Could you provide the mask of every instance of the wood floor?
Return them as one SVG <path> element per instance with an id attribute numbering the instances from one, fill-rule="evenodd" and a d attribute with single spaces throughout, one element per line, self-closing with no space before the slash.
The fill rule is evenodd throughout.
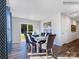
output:
<path id="1" fill-rule="evenodd" d="M 29 59 L 28 55 L 27 54 L 27 46 L 26 42 L 23 42 L 19 44 L 13 44 L 12 50 L 11 53 L 8 54 L 8 59 Z M 75 40 L 67 44 L 65 44 L 61 47 L 60 47 L 56 45 L 54 45 L 54 48 L 53 48 L 56 55 L 58 50 L 59 51 L 60 48 L 60 53 L 56 56 L 59 57 L 68 57 L 68 55 L 63 53 L 65 53 L 65 50 L 70 50 L 73 54 L 74 50 L 76 52 L 78 57 L 79 57 L 79 39 L 78 39 L 76 40 Z M 71 55 L 73 56 L 72 53 Z M 36 57 L 37 57 L 37 56 L 36 55 Z M 41 56 L 40 55 L 40 57 L 41 57 Z"/>
<path id="2" fill-rule="evenodd" d="M 8 54 L 8 59 L 28 59 L 27 56 L 28 58 L 27 53 L 27 49 L 26 44 L 27 43 L 23 42 L 19 44 L 13 44 L 12 50 L 11 53 Z"/>
<path id="3" fill-rule="evenodd" d="M 63 44 L 59 50 L 58 56 L 59 55 L 70 57 L 79 57 L 79 39 L 76 39 L 68 43 Z"/>
<path id="4" fill-rule="evenodd" d="M 26 42 L 22 42 L 19 44 L 13 44 L 12 50 L 8 55 L 8 59 L 29 59 L 29 58 L 27 54 L 27 49 Z M 58 46 L 55 46 L 55 52 L 57 50 Z"/>

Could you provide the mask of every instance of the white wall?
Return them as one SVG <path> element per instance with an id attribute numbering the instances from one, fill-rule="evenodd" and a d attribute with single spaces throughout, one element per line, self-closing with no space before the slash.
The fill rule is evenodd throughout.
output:
<path id="1" fill-rule="evenodd" d="M 79 24 L 77 24 L 77 32 L 71 32 L 71 26 L 70 25 L 72 24 L 72 20 L 65 16 L 62 16 L 61 13 L 59 13 L 54 16 L 53 17 L 53 18 L 49 20 L 49 19 L 41 21 L 36 21 L 32 20 L 34 21 L 25 19 L 15 17 L 14 16 L 12 20 L 13 24 L 12 22 L 13 37 L 13 43 L 19 43 L 20 41 L 20 36 L 21 28 L 21 24 L 24 23 L 33 24 L 34 30 L 35 31 L 40 32 L 42 32 L 43 23 L 51 21 L 52 23 L 52 33 L 55 34 L 56 34 L 55 43 L 53 44 L 59 45 L 63 45 L 61 44 L 67 43 L 77 38 L 79 38 Z M 40 31 L 40 30 L 41 30 L 42 31 Z"/>
<path id="2" fill-rule="evenodd" d="M 58 13 L 54 16 L 52 16 L 54 17 L 50 20 L 49 19 L 44 21 L 41 21 L 41 29 L 43 27 L 43 23 L 50 21 L 53 23 L 52 24 L 52 34 L 56 34 L 56 38 L 55 39 L 54 44 L 59 45 L 61 46 L 62 44 L 67 43 L 74 40 L 74 39 L 79 38 L 79 24 L 77 24 L 77 31 L 75 32 L 71 32 L 71 25 L 73 20 L 72 20 L 65 16 L 62 16 L 61 13 Z"/>
<path id="3" fill-rule="evenodd" d="M 59 13 L 57 13 L 54 17 L 52 21 L 52 31 L 53 29 L 52 33 L 56 34 L 56 38 L 55 39 L 54 44 L 59 45 L 61 45 L 61 14 Z"/>
<path id="4" fill-rule="evenodd" d="M 71 32 L 71 25 L 73 21 L 73 20 L 66 16 L 62 16 L 62 22 L 61 26 L 62 24 L 61 31 L 62 44 L 65 43 L 67 43 L 76 39 L 78 36 L 79 31 L 78 30 L 78 24 L 77 27 L 77 31 L 75 32 Z"/>
<path id="5" fill-rule="evenodd" d="M 13 17 L 12 20 L 12 35 L 13 43 L 19 43 L 20 42 L 20 38 L 21 28 L 21 24 L 33 24 L 33 30 L 37 32 L 39 32 L 39 27 L 40 29 L 39 23 L 41 22 L 37 21 L 34 21 L 26 19 L 15 17 Z"/>
<path id="6" fill-rule="evenodd" d="M 43 31 L 43 27 L 44 29 L 43 25 L 44 23 L 49 22 L 52 20 L 47 20 L 49 19 L 40 21 L 40 29 L 42 33 Z"/>
<path id="7" fill-rule="evenodd" d="M 54 16 L 53 17 L 52 19 L 49 19 L 41 21 L 41 25 L 40 23 L 41 29 L 43 28 L 43 23 L 48 22 L 50 22 L 51 20 L 52 24 L 52 34 L 56 34 L 55 43 L 53 44 L 60 45 L 61 45 L 61 35 L 60 37 L 61 33 L 61 22 L 60 24 L 61 20 L 61 16 L 60 13 L 58 13 Z M 42 29 L 42 31 L 43 31 L 43 30 Z"/>
<path id="8" fill-rule="evenodd" d="M 79 38 L 79 22 L 77 22 L 77 38 Z"/>

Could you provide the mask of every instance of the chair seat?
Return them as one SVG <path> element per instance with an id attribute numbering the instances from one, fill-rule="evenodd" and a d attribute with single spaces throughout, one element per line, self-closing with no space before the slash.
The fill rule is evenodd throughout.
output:
<path id="1" fill-rule="evenodd" d="M 42 43 L 41 49 L 45 49 L 46 51 L 47 45 L 45 42 L 43 45 Z"/>
<path id="2" fill-rule="evenodd" d="M 42 44 L 46 42 L 46 40 L 42 40 L 39 42 L 38 43 Z"/>

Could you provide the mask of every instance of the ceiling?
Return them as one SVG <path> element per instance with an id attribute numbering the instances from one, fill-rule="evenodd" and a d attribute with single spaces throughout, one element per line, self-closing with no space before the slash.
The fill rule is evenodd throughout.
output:
<path id="1" fill-rule="evenodd" d="M 63 4 L 65 5 L 62 7 L 66 7 L 64 8 L 63 9 L 63 14 L 69 17 L 74 20 L 79 21 L 79 0 L 64 0 Z"/>
<path id="2" fill-rule="evenodd" d="M 14 0 L 9 0 L 9 3 L 11 8 L 12 14 L 14 17 L 18 17 L 28 19 L 35 20 L 39 20 L 52 19 L 54 15 L 56 15 L 58 13 L 62 12 L 69 16 L 70 15 L 72 15 L 70 14 L 74 12 L 78 13 L 75 11 L 79 11 L 79 5 L 73 4 L 75 5 L 64 5 L 63 2 L 67 2 L 70 1 L 71 3 L 71 0 Z M 72 0 L 73 1 L 79 1 L 79 0 Z"/>
<path id="3" fill-rule="evenodd" d="M 58 12 L 62 11 L 61 10 L 60 5 L 61 7 L 62 2 L 61 1 L 63 0 L 49 0 L 51 1 L 47 0 L 9 0 L 9 4 L 10 4 L 13 16 L 18 17 L 29 19 L 36 20 L 49 19 L 51 19 L 53 16 L 54 15 Z"/>
<path id="4" fill-rule="evenodd" d="M 66 5 L 66 8 L 68 6 L 69 7 L 69 9 L 67 8 L 66 11 L 64 9 L 63 14 L 71 18 L 71 19 L 79 21 L 79 5 Z M 67 9 L 68 9 L 68 10 Z"/>

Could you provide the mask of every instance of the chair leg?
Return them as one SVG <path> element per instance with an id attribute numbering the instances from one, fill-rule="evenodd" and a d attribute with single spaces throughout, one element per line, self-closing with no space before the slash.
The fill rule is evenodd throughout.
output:
<path id="1" fill-rule="evenodd" d="M 36 46 L 35 44 L 35 53 L 37 51 Z"/>
<path id="2" fill-rule="evenodd" d="M 53 53 L 52 48 L 51 50 L 52 55 Z"/>
<path id="3" fill-rule="evenodd" d="M 31 54 L 32 52 L 32 43 L 31 45 Z"/>
<path id="4" fill-rule="evenodd" d="M 55 57 L 53 58 L 58 59 L 54 52 L 53 52 L 51 48 L 52 57 Z"/>
<path id="5" fill-rule="evenodd" d="M 46 48 L 46 58 L 48 59 L 48 50 Z"/>

